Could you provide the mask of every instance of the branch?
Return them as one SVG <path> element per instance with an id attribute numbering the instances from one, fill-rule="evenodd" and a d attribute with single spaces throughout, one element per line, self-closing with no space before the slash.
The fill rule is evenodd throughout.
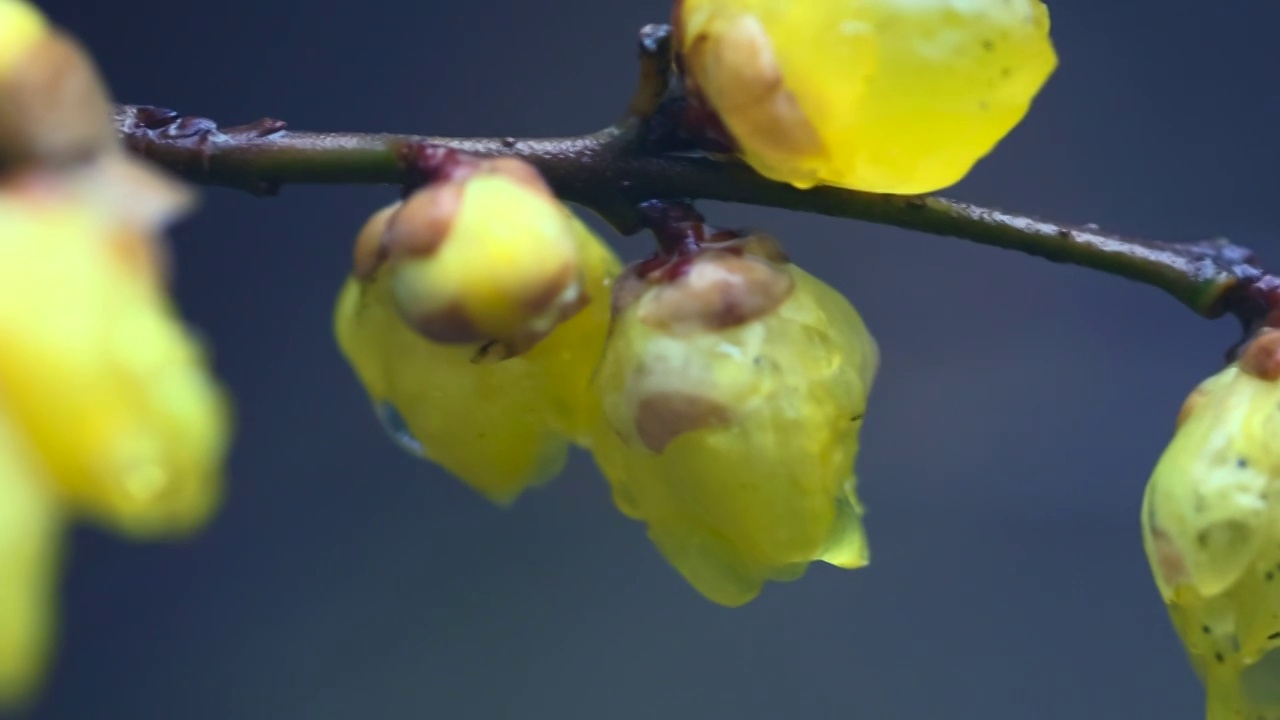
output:
<path id="1" fill-rule="evenodd" d="M 536 165 L 561 198 L 594 210 L 625 235 L 644 229 L 637 207 L 650 200 L 714 200 L 787 209 L 866 221 L 967 240 L 1098 270 L 1161 288 L 1204 317 L 1235 314 L 1251 332 L 1280 304 L 1280 281 L 1259 269 L 1251 252 L 1223 240 L 1178 244 L 1129 239 L 1085 227 L 1067 226 L 936 197 L 880 195 L 828 187 L 801 190 L 765 179 L 735 159 L 692 152 L 678 138 L 679 87 L 671 78 L 668 28 L 651 25 L 641 32 L 641 82 L 627 115 L 615 125 L 594 134 L 563 138 L 450 138 L 408 135 L 298 132 L 286 129 L 286 123 L 269 119 L 224 129 L 212 121 L 154 107 L 120 106 L 115 123 L 127 147 L 196 183 L 237 188 L 258 195 L 273 195 L 286 183 L 414 185 L 413 149 L 424 144 L 445 146 L 480 156 L 515 156 Z"/>

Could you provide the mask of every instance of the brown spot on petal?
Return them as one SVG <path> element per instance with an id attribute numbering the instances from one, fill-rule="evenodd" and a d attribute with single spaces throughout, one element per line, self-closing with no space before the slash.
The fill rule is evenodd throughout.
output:
<path id="1" fill-rule="evenodd" d="M 493 322 L 475 322 L 476 330 L 488 339 L 499 340 L 509 346 L 512 357 L 527 352 L 564 322 L 578 313 L 590 303 L 590 297 L 581 289 L 581 279 L 576 262 L 571 262 L 542 279 L 540 283 L 520 288 L 520 295 L 511 295 L 519 305 Z"/>
<path id="2" fill-rule="evenodd" d="M 823 143 L 794 96 L 786 86 L 774 53 L 772 41 L 760 20 L 753 15 L 745 14 L 719 28 L 716 33 L 695 38 L 686 55 L 692 74 L 696 77 L 698 86 L 738 141 L 758 153 L 788 157 L 821 155 L 824 150 Z"/>
<path id="3" fill-rule="evenodd" d="M 1189 571 L 1181 554 L 1177 549 L 1171 537 L 1164 531 L 1157 527 L 1152 527 L 1152 536 L 1156 554 L 1156 567 L 1165 586 L 1172 587 L 1183 584 L 1189 580 Z"/>
<path id="4" fill-rule="evenodd" d="M 396 214 L 390 219 L 383 240 L 389 258 L 417 257 L 426 257 L 435 253 L 446 239 L 461 206 L 465 188 L 465 181 L 434 184 L 416 191 L 405 200 Z"/>
<path id="5" fill-rule="evenodd" d="M 578 292 L 569 297 L 561 293 L 559 306 L 551 305 L 546 308 L 550 315 L 531 319 L 525 326 L 509 337 L 493 339 L 484 344 L 471 361 L 478 364 L 497 362 L 525 354 L 554 331 L 557 327 L 586 308 L 590 302 L 590 296 L 584 292 Z"/>
<path id="6" fill-rule="evenodd" d="M 368 219 L 357 236 L 353 251 L 353 274 L 362 281 L 366 282 L 370 281 L 387 258 L 387 248 L 384 242 L 384 236 L 389 222 L 394 213 L 400 208 L 401 204 L 397 202 L 381 209 Z"/>
<path id="7" fill-rule="evenodd" d="M 733 419 L 733 414 L 728 407 L 712 399 L 698 395 L 673 391 L 653 393 L 644 397 L 638 404 L 635 421 L 637 434 L 646 447 L 657 453 L 663 452 L 668 445 L 681 435 L 698 430 L 728 425 Z"/>
<path id="8" fill-rule="evenodd" d="M 682 276 L 671 284 L 654 288 L 644 299 L 639 311 L 639 319 L 649 326 L 676 334 L 723 330 L 741 325 L 762 317 L 777 309 L 794 291 L 794 279 L 786 270 L 754 257 L 740 256 L 718 251 L 708 251 L 697 257 Z"/>
<path id="9" fill-rule="evenodd" d="M 1267 328 L 1258 332 L 1243 350 L 1239 362 L 1240 369 L 1249 374 L 1267 381 L 1274 381 L 1280 378 L 1280 330 Z"/>
<path id="10" fill-rule="evenodd" d="M 575 258 L 544 278 L 540 284 L 530 287 L 520 301 L 531 317 L 553 309 L 559 304 L 561 309 L 568 309 L 570 315 L 585 305 L 582 292 L 571 292 L 575 287 L 581 285 L 581 275 Z M 557 318 L 566 317 L 558 313 Z"/>
<path id="11" fill-rule="evenodd" d="M 401 310 L 401 317 L 412 328 L 427 339 L 444 344 L 466 344 L 484 342 L 490 340 L 475 325 L 462 306 L 454 304 L 432 313 L 421 313 L 411 316 Z"/>
<path id="12" fill-rule="evenodd" d="M 61 32 L 54 31 L 29 51 L 0 86 L 0 95 L 5 99 L 0 105 L 0 164 L 37 161 L 61 164 L 85 159 L 116 144 L 112 106 L 98 71 L 79 44 Z"/>

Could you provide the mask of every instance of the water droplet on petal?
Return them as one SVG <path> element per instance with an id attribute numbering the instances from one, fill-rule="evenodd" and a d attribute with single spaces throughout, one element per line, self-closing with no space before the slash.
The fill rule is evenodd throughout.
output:
<path id="1" fill-rule="evenodd" d="M 387 401 L 378 401 L 374 407 L 379 420 L 385 430 L 398 447 L 417 457 L 422 457 L 426 454 L 424 447 L 413 433 L 405 419 L 395 405 Z"/>

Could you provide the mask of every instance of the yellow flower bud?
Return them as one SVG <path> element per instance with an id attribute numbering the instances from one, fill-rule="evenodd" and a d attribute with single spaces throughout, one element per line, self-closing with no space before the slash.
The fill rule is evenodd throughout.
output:
<path id="1" fill-rule="evenodd" d="M 669 562 L 704 596 L 727 607 L 741 605 L 756 597 L 766 580 L 796 580 L 813 559 L 852 569 L 869 561 L 853 467 L 866 402 L 878 364 L 878 348 L 854 308 L 836 291 L 792 264 L 765 239 L 755 236 L 706 246 L 661 268 L 649 263 L 636 264 L 620 278 L 615 291 L 616 320 L 594 383 L 604 414 L 590 446 L 613 490 L 616 504 L 625 515 L 647 522 L 651 539 Z"/>
<path id="2" fill-rule="evenodd" d="M 228 415 L 224 395 L 206 368 L 204 353 L 177 316 L 147 260 L 151 239 L 137 222 L 108 211 L 106 203 L 78 192 L 75 183 L 28 175 L 0 190 L 0 251 L 6 259 L 0 271 L 0 395 L 46 467 L 59 495 L 71 508 L 132 536 L 185 534 L 202 526 L 218 503 L 221 467 L 228 440 Z"/>
<path id="3" fill-rule="evenodd" d="M 95 65 L 78 43 L 59 31 L 50 27 L 37 9 L 23 0 L 0 0 L 0 168 L 34 162 L 60 164 L 85 159 L 116 144 L 110 99 Z"/>
<path id="4" fill-rule="evenodd" d="M 404 204 L 387 207 L 369 219 L 356 244 L 356 271 L 343 288 L 335 314 L 335 333 L 341 348 L 370 397 L 380 419 L 402 448 L 437 463 L 498 505 L 509 505 L 527 488 L 552 479 L 562 468 L 570 441 L 584 441 L 596 408 L 589 395 L 589 379 L 601 353 L 609 321 L 609 289 L 620 263 L 601 240 L 559 203 L 505 176 L 474 175 L 463 189 L 452 183 L 422 191 Z M 401 248 L 430 237 L 438 246 L 425 258 Z M 526 291 L 538 287 L 551 306 L 520 300 Z M 452 302 L 452 326 L 428 310 L 448 307 L 441 299 Z"/>
<path id="5" fill-rule="evenodd" d="M 55 497 L 39 459 L 14 427 L 0 402 L 0 710 L 27 702 L 40 682 L 51 652 L 56 617 L 59 552 L 62 524 Z"/>
<path id="6" fill-rule="evenodd" d="M 1209 720 L 1251 720 L 1280 717 L 1280 571 L 1280 503 L 1273 502 L 1280 486 L 1280 333 L 1271 329 L 1254 338 L 1238 361 L 1199 385 L 1184 405 L 1174 437 L 1160 459 L 1147 486 L 1142 511 L 1143 542 L 1155 577 L 1173 623 L 1206 690 Z"/>
<path id="7" fill-rule="evenodd" d="M 447 344 L 497 340 L 511 344 L 517 352 L 527 348 L 580 308 L 583 297 L 578 263 L 577 220 L 562 206 L 535 170 L 524 162 L 508 159 L 485 162 L 476 172 L 430 185 L 412 195 L 391 219 L 382 247 L 392 263 L 390 283 L 402 317 L 427 337 Z"/>
<path id="8" fill-rule="evenodd" d="M 676 16 L 679 47 L 694 98 L 710 106 L 737 144 L 742 157 L 762 175 L 803 188 L 824 184 L 874 192 L 912 194 L 934 191 L 957 182 L 1019 122 L 1058 62 L 1049 35 L 1049 13 L 1040 0 L 808 0 L 681 0 Z"/>

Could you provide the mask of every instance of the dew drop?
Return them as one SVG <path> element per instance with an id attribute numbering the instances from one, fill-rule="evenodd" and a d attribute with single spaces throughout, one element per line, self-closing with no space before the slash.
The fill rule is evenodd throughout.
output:
<path id="1" fill-rule="evenodd" d="M 425 450 L 421 442 L 416 438 L 400 411 L 390 401 L 380 401 L 375 404 L 375 411 L 382 426 L 397 446 L 403 450 L 417 457 L 425 456 Z"/>

